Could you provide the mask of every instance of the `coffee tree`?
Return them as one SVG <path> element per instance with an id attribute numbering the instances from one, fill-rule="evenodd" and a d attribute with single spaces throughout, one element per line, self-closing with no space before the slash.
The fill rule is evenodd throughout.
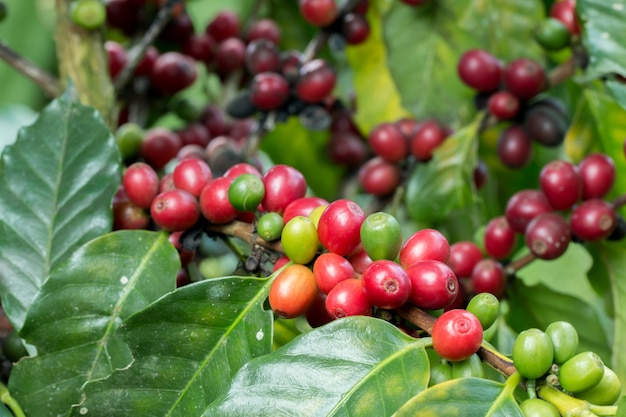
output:
<path id="1" fill-rule="evenodd" d="M 624 210 L 626 199 L 626 52 L 622 40 L 626 24 L 626 2 L 598 0 L 519 1 L 385 0 L 212 1 L 194 0 L 59 0 L 48 5 L 55 17 L 41 20 L 54 32 L 56 59 L 41 67 L 36 48 L 19 48 L 19 15 L 34 19 L 30 2 L 0 1 L 0 25 L 11 28 L 13 42 L 0 43 L 5 80 L 26 77 L 48 97 L 42 107 L 32 100 L 30 111 L 9 102 L 0 107 L 2 151 L 0 183 L 0 288 L 3 314 L 1 416 L 453 416 L 620 416 L 626 414 L 622 393 L 626 376 L 625 333 L 626 259 Z"/>

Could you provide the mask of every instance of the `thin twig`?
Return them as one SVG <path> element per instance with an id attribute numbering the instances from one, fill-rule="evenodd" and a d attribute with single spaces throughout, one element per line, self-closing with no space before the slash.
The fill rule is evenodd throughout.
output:
<path id="1" fill-rule="evenodd" d="M 531 251 L 529 253 L 518 259 L 512 262 L 505 267 L 505 273 L 510 276 L 515 274 L 517 271 L 530 263 L 536 259 L 536 257 Z"/>
<path id="2" fill-rule="evenodd" d="M 254 233 L 254 226 L 249 223 L 238 221 L 234 221 L 228 224 L 220 225 L 210 224 L 205 229 L 205 231 L 236 237 L 242 240 L 251 246 L 255 244 L 272 250 L 277 252 L 284 253 L 281 242 L 267 242 Z"/>
<path id="3" fill-rule="evenodd" d="M 114 84 L 115 89 L 118 94 L 121 92 L 131 79 L 134 71 L 141 61 L 150 45 L 152 45 L 158 36 L 170 21 L 172 17 L 172 12 L 175 6 L 183 0 L 169 0 L 159 10 L 157 16 L 141 39 L 136 45 L 132 47 L 128 53 L 128 62 L 116 78 Z"/>
<path id="4" fill-rule="evenodd" d="M 625 205 L 626 205 L 626 194 L 622 194 L 624 195 L 621 195 L 612 200 L 611 203 L 610 203 L 614 210 L 616 210 L 620 208 Z"/>
<path id="5" fill-rule="evenodd" d="M 12 67 L 25 76 L 33 81 L 36 85 L 40 87 L 48 97 L 53 98 L 61 94 L 61 88 L 58 79 L 29 60 L 19 54 L 4 43 L 0 41 L 0 58 L 6 62 Z"/>

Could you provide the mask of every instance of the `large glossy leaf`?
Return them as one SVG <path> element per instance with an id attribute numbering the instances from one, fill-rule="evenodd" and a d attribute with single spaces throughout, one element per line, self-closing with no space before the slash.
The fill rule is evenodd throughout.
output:
<path id="1" fill-rule="evenodd" d="M 520 2 L 515 0 L 500 1 L 474 0 L 438 0 L 419 7 L 411 7 L 396 1 L 384 22 L 384 31 L 388 55 L 387 62 L 402 98 L 402 104 L 418 118 L 436 117 L 453 126 L 460 122 L 467 122 L 473 114 L 472 91 L 463 85 L 457 74 L 457 64 L 460 57 L 468 49 L 480 47 L 492 52 L 505 61 L 522 56 L 534 58 L 539 56 L 539 48 L 529 41 L 531 31 L 544 14 L 543 4 L 537 0 Z"/>
<path id="2" fill-rule="evenodd" d="M 603 309 L 602 298 L 594 296 L 596 301 L 591 304 L 584 300 L 591 296 L 589 294 L 574 296 L 566 295 L 552 290 L 543 285 L 526 286 L 521 279 L 515 279 L 508 289 L 509 310 L 506 318 L 509 325 L 518 332 L 530 328 L 545 329 L 550 323 L 562 320 L 570 322 L 578 331 L 580 338 L 579 351 L 587 350 L 594 351 L 606 361 L 611 361 L 611 324 L 606 313 Z"/>
<path id="3" fill-rule="evenodd" d="M 110 230 L 112 222 L 111 201 L 120 180 L 119 154 L 113 137 L 101 118 L 93 108 L 83 106 L 74 100 L 71 89 L 45 109 L 34 124 L 20 131 L 17 142 L 4 150 L 0 167 L 0 290 L 5 311 L 15 327 L 21 328 L 28 308 L 37 291 L 52 269 L 65 259 L 80 245 Z"/>
<path id="4" fill-rule="evenodd" d="M 272 280 L 266 279 L 235 277 L 226 277 L 202 281 L 176 290 L 127 320 L 116 334 L 131 347 L 134 361 L 130 367 L 112 374 L 109 378 L 85 385 L 85 400 L 73 410 L 72 416 L 116 417 L 136 415 L 157 417 L 170 416 L 190 417 L 197 416 L 218 396 L 225 392 L 232 377 L 238 369 L 253 358 L 270 352 L 272 345 L 272 312 L 262 309 Z"/>
<path id="5" fill-rule="evenodd" d="M 622 381 L 626 381 L 626 357 L 623 353 L 622 348 L 626 342 L 626 310 L 624 307 L 626 304 L 626 248 L 623 242 L 613 243 L 606 242 L 598 245 L 595 258 L 597 266 L 591 278 L 600 279 L 608 278 L 610 283 L 611 289 L 610 294 L 614 308 L 614 332 L 613 336 L 611 366 L 616 372 Z M 626 386 L 623 386 L 623 393 L 626 393 Z"/>
<path id="6" fill-rule="evenodd" d="M 419 394 L 408 402 L 396 413 L 393 417 L 411 417 L 418 416 L 422 417 L 449 416 L 480 417 L 525 417 L 512 394 L 520 380 L 519 374 L 514 374 L 506 383 L 502 384 L 490 380 L 475 378 L 464 378 L 448 381 L 434 386 Z"/>
<path id="7" fill-rule="evenodd" d="M 285 123 L 276 124 L 276 128 L 263 137 L 261 147 L 271 158 L 275 164 L 285 164 L 295 167 L 301 171 L 307 180 L 308 184 L 318 196 L 329 199 L 335 198 L 339 186 L 345 170 L 340 166 L 331 162 L 327 153 L 328 132 L 319 132 L 308 130 L 300 124 L 298 118 L 292 117 Z"/>
<path id="8" fill-rule="evenodd" d="M 626 120 L 626 110 L 620 107 L 610 95 L 588 89 L 584 92 L 565 139 L 565 148 L 568 156 L 577 162 L 588 154 L 594 152 L 602 152 L 612 157 L 616 165 L 617 172 L 626 172 L 626 161 L 624 157 L 624 139 L 626 135 L 626 124 L 622 121 Z M 626 175 L 617 175 L 613 194 L 620 194 L 626 192 Z"/>
<path id="9" fill-rule="evenodd" d="M 19 129 L 24 126 L 32 123 L 36 118 L 37 114 L 29 108 L 24 106 L 14 105 L 0 108 L 0 149 L 15 142 Z"/>
<path id="10" fill-rule="evenodd" d="M 474 122 L 446 139 L 443 143 L 435 152 L 432 160 L 418 165 L 411 175 L 407 185 L 406 202 L 409 213 L 414 220 L 435 222 L 443 220 L 455 209 L 475 205 L 477 201 L 477 197 L 473 182 L 473 170 L 477 163 L 477 131 L 480 121 L 478 117 Z"/>
<path id="11" fill-rule="evenodd" d="M 587 73 L 596 76 L 615 73 L 626 75 L 626 45 L 623 41 L 624 31 L 624 22 L 626 18 L 626 6 L 622 1 L 592 0 L 578 0 L 575 5 L 584 25 L 583 40 L 590 58 L 589 65 L 586 69 Z"/>
<path id="12" fill-rule="evenodd" d="M 295 416 L 311 417 L 344 416 L 389 416 L 411 397 L 425 389 L 429 378 L 429 362 L 424 346 L 431 344 L 430 338 L 418 339 L 410 338 L 388 323 L 380 320 L 366 317 L 351 317 L 334 322 L 298 337 L 272 354 L 251 361 L 235 377 L 228 393 L 205 411 L 204 417 Z"/>
<path id="13" fill-rule="evenodd" d="M 32 304 L 20 335 L 38 348 L 38 356 L 21 360 L 12 371 L 10 382 L 11 391 L 30 417 L 69 415 L 71 405 L 80 402 L 82 387 L 86 382 L 107 376 L 116 369 L 126 366 L 132 361 L 128 347 L 113 335 L 124 319 L 175 288 L 175 278 L 180 265 L 178 253 L 168 240 L 167 234 L 144 231 L 123 231 L 105 235 L 88 243 L 73 253 L 71 257 L 50 275 Z"/>
<path id="14" fill-rule="evenodd" d="M 378 124 L 397 120 L 402 117 L 409 116 L 408 112 L 402 108 L 400 95 L 392 77 L 386 61 L 387 52 L 382 33 L 382 11 L 372 4 L 367 17 L 370 24 L 370 34 L 365 42 L 357 46 L 347 48 L 346 55 L 353 73 L 353 86 L 357 101 L 357 112 L 354 119 L 363 133 L 367 134 Z"/>

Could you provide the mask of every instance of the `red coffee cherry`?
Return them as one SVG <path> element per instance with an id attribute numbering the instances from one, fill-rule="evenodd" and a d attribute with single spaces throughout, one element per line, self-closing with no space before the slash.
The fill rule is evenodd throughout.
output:
<path id="1" fill-rule="evenodd" d="M 196 197 L 199 197 L 203 189 L 212 179 L 212 173 L 210 167 L 204 160 L 196 159 L 186 159 L 179 162 L 174 169 L 173 174 L 173 180 L 176 188 L 184 190 L 190 193 Z"/>
<path id="2" fill-rule="evenodd" d="M 576 13 L 575 0 L 561 0 L 553 3 L 550 10 L 550 17 L 554 18 L 558 20 L 566 26 L 571 35 L 580 35 L 581 31 L 580 25 L 577 18 Z"/>
<path id="3" fill-rule="evenodd" d="M 422 229 L 411 236 L 405 241 L 400 250 L 399 257 L 400 264 L 406 268 L 422 260 L 436 260 L 447 264 L 450 253 L 450 247 L 447 239 L 442 233 L 434 229 Z"/>
<path id="4" fill-rule="evenodd" d="M 540 183 L 542 191 L 548 200 L 551 206 L 556 210 L 566 210 L 571 208 L 580 198 L 582 194 L 582 180 L 577 168 L 571 163 L 566 161 L 556 160 L 545 165 L 540 172 Z"/>
<path id="5" fill-rule="evenodd" d="M 128 60 L 127 56 L 126 51 L 123 46 L 116 42 L 112 41 L 107 41 L 104 45 L 105 50 L 107 54 L 109 74 L 111 79 L 115 79 L 120 72 L 126 64 Z"/>
<path id="6" fill-rule="evenodd" d="M 148 76 L 151 72 L 157 59 L 159 56 L 159 52 L 157 48 L 153 46 L 149 46 L 146 51 L 144 55 L 137 66 L 134 71 L 134 75 L 139 76 Z"/>
<path id="7" fill-rule="evenodd" d="M 163 229 L 170 231 L 175 231 L 186 230 L 195 224 L 198 220 L 200 216 L 200 210 L 197 199 L 191 194 L 185 191 L 176 189 L 159 194 L 153 201 L 151 206 L 150 213 L 155 223 Z"/>
<path id="8" fill-rule="evenodd" d="M 355 271 L 350 262 L 345 258 L 334 253 L 322 253 L 315 261 L 313 267 L 313 271 L 317 285 L 320 291 L 327 294 L 340 282 L 355 277 Z"/>
<path id="9" fill-rule="evenodd" d="M 315 59 L 304 64 L 300 69 L 299 77 L 296 83 L 296 94 L 301 100 L 307 103 L 318 103 L 324 100 L 332 91 L 336 82 L 336 75 L 333 69 L 322 59 Z"/>
<path id="10" fill-rule="evenodd" d="M 503 74 L 504 83 L 507 89 L 518 97 L 523 100 L 527 100 L 535 96 L 545 88 L 547 81 L 544 69 L 539 63 L 533 60 L 525 58 L 519 58 L 509 63 L 504 69 Z"/>
<path id="11" fill-rule="evenodd" d="M 451 361 L 461 361 L 467 359 L 477 352 L 483 340 L 483 329 L 478 319 L 472 314 L 465 310 L 450 310 L 441 315 L 435 322 L 432 331 L 433 348 L 442 358 Z"/>
<path id="12" fill-rule="evenodd" d="M 467 51 L 463 54 L 459 61 L 457 69 L 461 80 L 467 85 L 480 92 L 491 92 L 499 88 L 502 74 L 502 66 L 499 60 L 491 54 L 483 50 L 477 49 Z"/>
<path id="13" fill-rule="evenodd" d="M 123 177 L 123 187 L 128 199 L 136 205 L 142 208 L 149 208 L 159 191 L 159 179 L 155 170 L 147 164 L 142 162 L 136 162 L 129 166 L 126 170 Z"/>
<path id="14" fill-rule="evenodd" d="M 367 298 L 362 286 L 362 281 L 356 278 L 352 278 L 339 282 L 328 294 L 326 300 L 326 309 L 330 316 L 334 318 L 341 318 L 349 316 L 361 315 L 366 316 L 371 316 L 372 312 L 372 305 Z"/>
<path id="15" fill-rule="evenodd" d="M 365 41 L 369 35 L 370 31 L 370 26 L 367 20 L 363 15 L 355 13 L 349 13 L 344 16 L 341 27 L 341 32 L 347 44 L 352 45 L 358 45 Z"/>
<path id="16" fill-rule="evenodd" d="M 506 120 L 514 118 L 518 113 L 520 109 L 520 102 L 517 96 L 506 90 L 502 90 L 494 93 L 490 96 L 487 105 L 490 114 L 501 120 Z"/>
<path id="17" fill-rule="evenodd" d="M 267 211 L 277 212 L 282 214 L 286 207 L 292 202 L 297 199 L 305 196 L 307 188 L 306 180 L 300 171 L 292 167 L 285 165 L 275 165 L 264 174 L 263 179 L 265 190 L 265 195 L 262 202 L 263 208 Z"/>
<path id="18" fill-rule="evenodd" d="M 491 256 L 497 259 L 503 259 L 508 257 L 512 252 L 516 243 L 516 237 L 515 230 L 513 230 L 504 216 L 499 216 L 491 220 L 490 220 L 485 229 L 484 240 L 485 251 Z"/>
<path id="19" fill-rule="evenodd" d="M 601 199 L 591 199 L 583 202 L 573 209 L 570 219 L 570 226 L 573 234 L 583 240 L 592 241 L 603 239 L 609 236 L 617 224 L 617 219 L 615 211 L 611 204 Z"/>
<path id="20" fill-rule="evenodd" d="M 256 75 L 251 82 L 250 93 L 250 100 L 254 106 L 262 110 L 271 110 L 281 107 L 286 101 L 289 95 L 289 86 L 285 78 L 280 74 L 269 72 L 265 72 Z"/>
<path id="21" fill-rule="evenodd" d="M 582 180 L 582 199 L 585 200 L 595 198 L 603 198 L 611 189 L 615 181 L 615 166 L 612 158 L 607 155 L 599 153 L 595 153 L 587 156 L 578 164 L 579 173 Z"/>
<path id="22" fill-rule="evenodd" d="M 218 71 L 221 74 L 226 74 L 240 69 L 244 67 L 246 46 L 240 38 L 232 37 L 219 43 L 215 52 L 215 61 L 217 65 Z"/>
<path id="23" fill-rule="evenodd" d="M 187 266 L 194 258 L 196 254 L 195 250 L 186 249 L 180 241 L 180 239 L 184 231 L 178 231 L 170 234 L 168 240 L 178 251 L 181 263 L 181 267 Z"/>
<path id="24" fill-rule="evenodd" d="M 245 61 L 246 67 L 251 74 L 257 74 L 265 72 L 278 72 L 281 64 L 280 52 L 275 43 L 265 39 L 260 39 L 251 42 L 247 45 L 245 55 Z"/>
<path id="25" fill-rule="evenodd" d="M 386 161 L 381 157 L 376 157 L 363 164 L 358 172 L 358 179 L 361 186 L 366 193 L 376 196 L 385 196 L 391 194 L 397 187 L 401 180 L 401 170 L 397 165 Z"/>
<path id="26" fill-rule="evenodd" d="M 345 165 L 349 167 L 360 167 L 366 159 L 368 155 L 368 150 L 363 139 L 359 136 L 351 132 L 339 131 L 331 131 L 331 136 L 327 146 L 329 156 L 332 161 L 338 164 Z"/>
<path id="27" fill-rule="evenodd" d="M 237 37 L 240 30 L 240 22 L 239 17 L 235 12 L 229 11 L 223 11 L 218 13 L 208 25 L 205 32 L 218 42 L 221 42 L 229 38 Z"/>
<path id="28" fill-rule="evenodd" d="M 194 60 L 190 57 L 177 52 L 167 52 L 160 55 L 154 63 L 150 76 L 150 82 L 160 93 L 170 95 L 176 93 L 188 87 L 194 83 L 197 77 L 197 73 Z"/>
<path id="29" fill-rule="evenodd" d="M 386 309 L 393 309 L 401 306 L 408 300 L 411 293 L 411 280 L 403 268 L 395 262 L 387 260 L 377 260 L 368 266 L 364 271 L 362 275 L 362 283 L 363 289 L 369 301 L 375 306 Z"/>
<path id="30" fill-rule="evenodd" d="M 221 177 L 215 179 L 205 186 L 200 195 L 199 203 L 202 214 L 208 221 L 217 224 L 223 224 L 231 222 L 240 214 L 231 204 L 228 194 L 229 189 L 233 179 L 228 177 Z"/>
<path id="31" fill-rule="evenodd" d="M 412 155 L 419 161 L 425 162 L 431 159 L 436 148 L 440 146 L 448 135 L 445 129 L 437 122 L 433 120 L 428 120 L 417 125 L 410 139 L 410 150 Z"/>
<path id="32" fill-rule="evenodd" d="M 182 143 L 178 135 L 164 128 L 152 128 L 146 132 L 140 148 L 140 155 L 144 160 L 156 170 L 164 168 L 166 164 L 176 156 L 182 146 Z"/>
<path id="33" fill-rule="evenodd" d="M 272 42 L 277 45 L 279 44 L 281 36 L 281 31 L 279 27 L 274 20 L 270 19 L 260 19 L 253 22 L 248 29 L 246 37 L 248 42 L 250 43 L 258 39 L 266 39 Z"/>
<path id="34" fill-rule="evenodd" d="M 320 241 L 325 248 L 334 253 L 344 256 L 349 254 L 355 250 L 360 242 L 360 229 L 362 224 L 366 217 L 362 209 L 355 202 L 348 200 L 342 199 L 331 202 L 321 215 L 317 228 Z"/>
<path id="35" fill-rule="evenodd" d="M 308 217 L 315 208 L 322 206 L 326 206 L 329 204 L 328 201 L 318 197 L 304 197 L 295 200 L 288 205 L 285 209 L 283 213 L 283 219 L 285 223 L 286 223 L 294 217 L 297 216 L 303 216 Z"/>
<path id="36" fill-rule="evenodd" d="M 491 293 L 499 299 L 503 298 L 506 287 L 506 276 L 502 265 L 498 262 L 492 259 L 483 259 L 477 263 L 472 272 L 471 281 L 474 292 L 477 294 L 485 292 Z"/>
<path id="37" fill-rule="evenodd" d="M 474 267 L 478 261 L 480 261 L 483 257 L 481 250 L 474 242 L 468 241 L 459 241 L 450 246 L 450 252 L 448 264 L 454 273 L 458 278 L 466 278 L 470 277 Z"/>
<path id="38" fill-rule="evenodd" d="M 177 133 L 181 140 L 182 146 L 191 145 L 197 145 L 204 148 L 208 145 L 211 139 L 210 134 L 208 130 L 203 124 L 197 123 L 191 123 L 186 126 L 182 129 L 177 131 Z"/>
<path id="39" fill-rule="evenodd" d="M 405 159 L 408 153 L 408 145 L 405 137 L 395 124 L 391 123 L 382 123 L 377 126 L 370 132 L 369 139 L 369 144 L 373 151 L 387 161 L 393 163 L 395 163 Z"/>
<path id="40" fill-rule="evenodd" d="M 525 236 L 526 244 L 534 255 L 541 259 L 549 260 L 558 258 L 565 252 L 569 244 L 571 238 L 571 234 L 568 223 L 562 217 L 555 213 L 544 213 L 535 217 L 528 225 L 526 229 Z"/>
<path id="41" fill-rule="evenodd" d="M 113 202 L 112 208 L 113 214 L 113 230 L 124 230 L 147 229 L 150 223 L 150 216 L 140 207 L 127 200 L 121 200 L 123 201 Z"/>
<path id="42" fill-rule="evenodd" d="M 548 200 L 542 192 L 536 190 L 526 189 L 517 192 L 509 199 L 505 210 L 505 214 L 507 221 L 513 230 L 519 233 L 524 233 L 527 225 L 534 217 L 540 214 L 553 211 Z"/>
<path id="43" fill-rule="evenodd" d="M 298 3 L 300 12 L 306 21 L 315 26 L 323 27 L 329 25 L 337 18 L 339 11 L 335 0 L 299 0 Z"/>
<path id="44" fill-rule="evenodd" d="M 410 278 L 412 290 L 408 300 L 419 308 L 431 310 L 436 310 L 444 308 L 453 302 L 457 295 L 459 290 L 459 285 L 457 277 L 453 272 L 445 263 L 434 260 L 425 260 L 414 263 L 406 269 L 406 272 Z"/>
<path id="45" fill-rule="evenodd" d="M 269 302 L 272 309 L 279 317 L 286 318 L 293 318 L 304 314 L 313 303 L 317 295 L 317 289 L 312 271 L 308 267 L 301 265 L 290 265 L 281 271 L 271 284 L 269 295 Z"/>
<path id="46" fill-rule="evenodd" d="M 193 58 L 197 61 L 207 64 L 211 64 L 214 57 L 214 51 L 216 47 L 216 44 L 214 39 L 205 33 L 193 34 L 187 38 L 181 47 L 181 50 L 184 54 Z"/>
<path id="47" fill-rule="evenodd" d="M 498 139 L 497 148 L 498 155 L 503 164 L 510 168 L 515 169 L 521 168 L 528 164 L 532 156 L 532 142 L 523 128 L 518 125 L 512 125 L 503 130 Z"/>

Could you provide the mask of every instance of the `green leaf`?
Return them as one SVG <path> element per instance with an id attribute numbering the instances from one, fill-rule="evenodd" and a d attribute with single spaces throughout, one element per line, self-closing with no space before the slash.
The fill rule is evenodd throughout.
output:
<path id="1" fill-rule="evenodd" d="M 0 403 L 0 417 L 14 417 L 14 416 L 4 404 Z"/>
<path id="2" fill-rule="evenodd" d="M 596 262 L 602 266 L 601 274 L 608 276 L 611 287 L 612 302 L 615 307 L 614 318 L 614 332 L 612 343 L 612 355 L 610 363 L 611 368 L 616 372 L 621 381 L 626 381 L 626 358 L 622 351 L 622 347 L 626 341 L 626 310 L 624 306 L 626 302 L 626 250 L 623 241 L 614 243 L 606 242 L 598 243 Z M 626 386 L 623 386 L 622 394 L 626 394 Z"/>
<path id="3" fill-rule="evenodd" d="M 50 272 L 82 244 L 110 230 L 112 222 L 111 201 L 120 181 L 119 153 L 113 137 L 98 113 L 92 108 L 81 105 L 72 99 L 69 91 L 44 109 L 34 124 L 21 130 L 17 142 L 4 150 L 0 167 L 0 290 L 5 311 L 16 329 L 21 328 L 28 308 L 37 291 Z"/>
<path id="4" fill-rule="evenodd" d="M 616 100 L 619 105 L 624 109 L 626 109 L 626 85 L 623 81 L 610 80 L 612 79 L 606 81 L 606 86 Z"/>
<path id="5" fill-rule="evenodd" d="M 477 163 L 477 150 L 478 142 L 476 136 L 480 121 L 480 116 L 475 121 L 445 140 L 434 153 L 432 160 L 418 165 L 411 175 L 407 184 L 406 203 L 410 215 L 414 220 L 435 222 L 443 220 L 455 209 L 477 204 L 477 196 L 473 184 L 473 171 Z"/>
<path id="6" fill-rule="evenodd" d="M 263 303 L 267 296 L 272 280 L 268 279 L 237 277 L 227 277 L 203 281 L 177 289 L 127 320 L 115 334 L 131 348 L 134 361 L 130 367 L 113 373 L 109 378 L 86 384 L 84 401 L 72 411 L 72 416 L 128 416 L 132 415 L 153 416 L 198 416 L 218 396 L 226 391 L 229 381 L 238 369 L 253 358 L 270 352 L 272 345 L 272 312 L 263 309 Z"/>
<path id="7" fill-rule="evenodd" d="M 626 417 L 626 397 L 622 397 L 620 401 L 618 403 L 618 407 L 615 417 Z"/>
<path id="8" fill-rule="evenodd" d="M 15 142 L 19 128 L 32 123 L 36 119 L 37 114 L 29 108 L 25 106 L 15 105 L 0 108 L 0 149 Z"/>
<path id="9" fill-rule="evenodd" d="M 458 60 L 465 51 L 474 48 L 484 48 L 505 61 L 522 56 L 533 58 L 540 58 L 540 48 L 533 42 L 528 42 L 535 24 L 544 16 L 544 8 L 540 0 L 519 2 L 515 0 L 498 1 L 476 0 L 438 0 L 419 7 L 411 7 L 396 1 L 384 20 L 384 34 L 388 52 L 387 63 L 401 95 L 403 106 L 419 119 L 434 117 L 452 126 L 468 121 L 475 112 L 471 98 L 474 92 L 463 84 L 457 74 Z"/>
<path id="10" fill-rule="evenodd" d="M 393 417 L 412 417 L 416 416 L 425 417 L 455 416 L 474 417 L 525 417 L 512 394 L 520 380 L 519 376 L 516 374 L 503 384 L 490 380 L 475 378 L 464 378 L 451 380 L 434 386 L 414 397 L 397 412 Z"/>
<path id="11" fill-rule="evenodd" d="M 360 45 L 346 48 L 346 55 L 353 74 L 353 86 L 358 104 L 355 120 L 361 131 L 367 134 L 378 124 L 393 121 L 410 115 L 402 106 L 399 93 L 386 62 L 387 49 L 382 36 L 382 13 L 371 4 L 367 17 L 370 24 L 370 33 L 366 41 Z"/>
<path id="12" fill-rule="evenodd" d="M 127 346 L 114 336 L 114 332 L 124 319 L 175 288 L 175 277 L 180 266 L 179 255 L 168 239 L 168 234 L 143 231 L 122 231 L 105 235 L 90 242 L 75 251 L 69 259 L 52 272 L 33 302 L 20 333 L 27 341 L 37 347 L 38 356 L 21 360 L 13 369 L 10 380 L 10 390 L 29 416 L 69 415 L 71 406 L 81 401 L 81 388 L 87 382 L 107 376 L 116 369 L 127 366 L 132 360 Z"/>
<path id="13" fill-rule="evenodd" d="M 407 400 L 427 387 L 429 376 L 429 364 L 425 346 L 430 345 L 430 338 L 412 339 L 387 322 L 367 317 L 350 317 L 339 320 L 300 336 L 271 354 L 251 361 L 235 377 L 227 394 L 209 407 L 204 413 L 205 417 L 293 416 L 313 417 L 320 416 L 389 416 Z"/>
<path id="14" fill-rule="evenodd" d="M 626 135 L 626 126 L 623 122 L 626 118 L 626 110 L 619 106 L 610 95 L 588 89 L 584 92 L 565 139 L 565 149 L 569 157 L 576 162 L 592 152 L 602 152 L 612 157 L 616 167 L 617 172 L 626 172 L 626 159 L 624 159 L 624 139 Z M 626 175 L 617 175 L 611 196 L 626 193 Z"/>
<path id="15" fill-rule="evenodd" d="M 587 74 L 597 76 L 615 73 L 626 75 L 626 46 L 623 41 L 624 25 L 626 18 L 626 7 L 622 1 L 591 0 L 580 0 L 576 2 L 576 8 L 584 24 L 583 37 L 583 42 L 589 55 L 589 65 L 586 69 Z"/>
<path id="16" fill-rule="evenodd" d="M 261 147 L 270 157 L 274 163 L 290 165 L 300 170 L 307 180 L 308 186 L 314 191 L 317 196 L 328 199 L 334 199 L 346 169 L 331 162 L 327 154 L 328 132 L 317 132 L 308 130 L 301 125 L 298 118 L 292 117 L 285 123 L 279 123 L 273 130 L 263 137 Z"/>
<path id="17" fill-rule="evenodd" d="M 598 296 L 593 304 L 584 301 L 590 294 L 574 296 L 566 295 L 552 290 L 543 285 L 526 286 L 521 279 L 515 279 L 508 289 L 509 310 L 506 318 L 509 325 L 517 332 L 530 328 L 545 329 L 550 323 L 561 320 L 570 322 L 577 329 L 580 338 L 579 351 L 590 350 L 601 356 L 603 360 L 610 361 L 611 355 L 611 325 L 607 316 L 602 307 L 602 299 Z"/>

